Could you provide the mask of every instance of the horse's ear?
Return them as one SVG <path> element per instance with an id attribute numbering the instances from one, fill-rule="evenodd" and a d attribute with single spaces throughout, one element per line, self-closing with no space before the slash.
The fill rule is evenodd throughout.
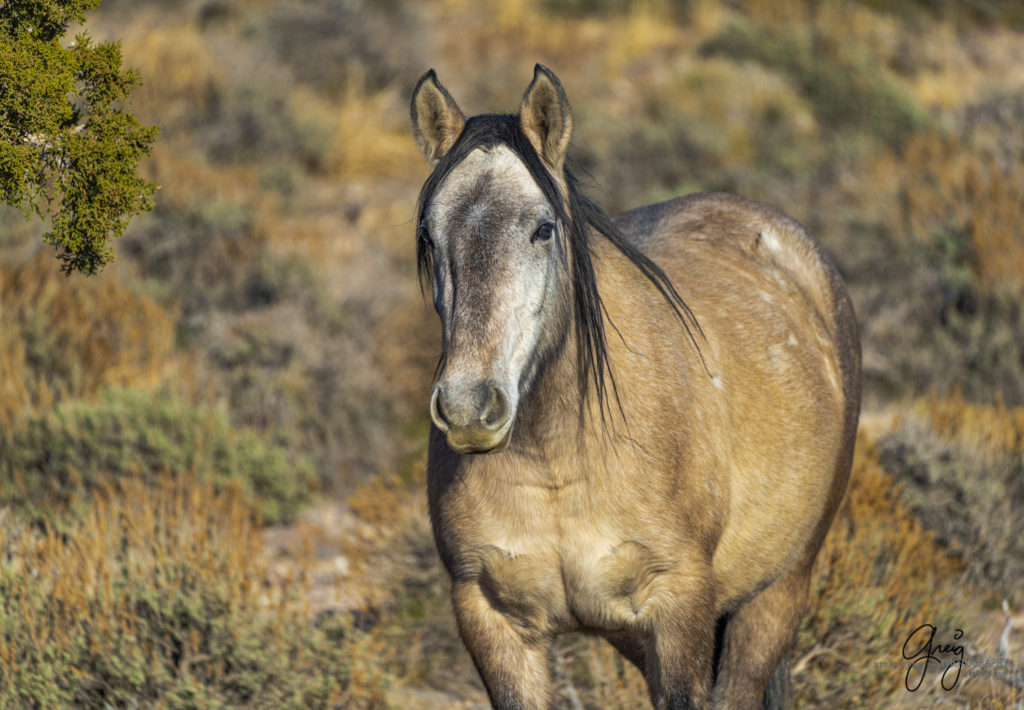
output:
<path id="1" fill-rule="evenodd" d="M 536 64 L 534 78 L 525 92 L 520 109 L 520 123 L 523 131 L 538 153 L 557 175 L 561 174 L 572 131 L 571 109 L 561 84 L 555 74 L 541 64 Z"/>
<path id="2" fill-rule="evenodd" d="M 435 165 L 452 147 L 461 133 L 465 123 L 464 115 L 446 89 L 439 83 L 435 72 L 432 68 L 421 77 L 413 92 L 410 109 L 413 131 L 417 144 L 431 166 Z"/>

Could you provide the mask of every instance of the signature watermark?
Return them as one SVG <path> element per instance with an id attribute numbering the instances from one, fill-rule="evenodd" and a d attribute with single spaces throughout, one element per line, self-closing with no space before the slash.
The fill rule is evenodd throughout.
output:
<path id="1" fill-rule="evenodd" d="M 905 684 L 908 691 L 914 692 L 921 686 L 932 662 L 943 668 L 940 680 L 943 689 L 949 691 L 957 686 L 964 663 L 964 645 L 957 643 L 935 644 L 936 627 L 931 624 L 922 624 L 909 635 L 902 648 L 902 657 L 910 662 L 905 679 Z M 952 639 L 957 642 L 963 637 L 963 630 L 956 628 Z"/>
<path id="2" fill-rule="evenodd" d="M 938 683 L 944 691 L 953 691 L 964 678 L 976 676 L 1005 680 L 1016 685 L 1022 683 L 1022 671 L 1007 657 L 966 656 L 965 651 L 964 630 L 955 628 L 951 634 L 941 634 L 937 640 L 938 630 L 934 624 L 925 623 L 912 630 L 902 645 L 900 660 L 875 662 L 875 669 L 904 669 L 904 685 L 909 692 L 916 692 L 930 674 L 937 675 Z"/>

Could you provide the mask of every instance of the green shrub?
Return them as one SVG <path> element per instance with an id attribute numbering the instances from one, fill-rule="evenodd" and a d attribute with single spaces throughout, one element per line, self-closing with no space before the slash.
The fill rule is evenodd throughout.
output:
<path id="1" fill-rule="evenodd" d="M 249 500 L 258 501 L 265 521 L 273 523 L 291 518 L 308 499 L 315 480 L 308 460 L 290 461 L 283 449 L 251 433 L 232 430 L 223 414 L 211 409 L 191 407 L 170 394 L 113 389 L 105 391 L 96 405 L 79 401 L 60 405 L 48 414 L 22 417 L 0 440 L 0 502 L 24 510 L 31 516 L 56 522 L 60 514 L 81 505 L 83 494 L 96 490 L 107 475 L 115 482 L 131 477 L 152 481 L 160 474 L 190 474 L 220 486 L 232 480 Z"/>
<path id="2" fill-rule="evenodd" d="M 109 41 L 94 45 L 86 34 L 79 34 L 67 49 L 58 42 L 71 24 L 84 22 L 86 12 L 96 6 L 99 0 L 70 0 L 63 2 L 13 2 L 0 4 L 0 139 L 0 200 L 18 208 L 27 216 L 48 217 L 50 230 L 42 239 L 55 246 L 65 272 L 95 273 L 115 257 L 109 240 L 122 236 L 130 216 L 151 208 L 156 182 L 142 179 L 136 174 L 138 162 L 149 153 L 158 129 L 141 125 L 124 105 L 140 78 L 133 70 L 123 70 L 120 45 Z"/>

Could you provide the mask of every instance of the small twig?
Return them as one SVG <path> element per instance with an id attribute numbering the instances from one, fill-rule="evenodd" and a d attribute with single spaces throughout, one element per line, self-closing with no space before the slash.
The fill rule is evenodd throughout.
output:
<path id="1" fill-rule="evenodd" d="M 1002 603 L 1003 612 L 1006 618 L 1006 623 L 999 642 L 999 652 L 1002 657 L 1009 657 L 1009 640 L 1012 627 L 1012 620 L 1007 600 L 1003 598 Z"/>
<path id="2" fill-rule="evenodd" d="M 811 661 L 820 656 L 829 656 L 839 661 L 845 665 L 850 665 L 848 659 L 832 649 L 827 648 L 819 644 L 813 648 L 793 665 L 791 673 L 794 676 L 805 671 L 807 666 Z"/>
<path id="3" fill-rule="evenodd" d="M 47 136 L 40 134 L 26 134 L 22 140 L 23 143 L 36 147 L 41 147 L 48 150 L 51 146 Z M 86 128 L 86 124 L 83 123 L 75 126 L 68 132 L 72 135 L 76 135 Z"/>

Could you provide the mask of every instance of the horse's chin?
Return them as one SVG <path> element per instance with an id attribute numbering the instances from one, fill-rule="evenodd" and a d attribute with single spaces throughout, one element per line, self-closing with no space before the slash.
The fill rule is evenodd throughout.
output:
<path id="1" fill-rule="evenodd" d="M 508 447 L 512 428 L 509 426 L 497 436 L 482 437 L 476 432 L 466 433 L 453 428 L 447 432 L 446 437 L 449 448 L 460 455 L 500 453 Z"/>

